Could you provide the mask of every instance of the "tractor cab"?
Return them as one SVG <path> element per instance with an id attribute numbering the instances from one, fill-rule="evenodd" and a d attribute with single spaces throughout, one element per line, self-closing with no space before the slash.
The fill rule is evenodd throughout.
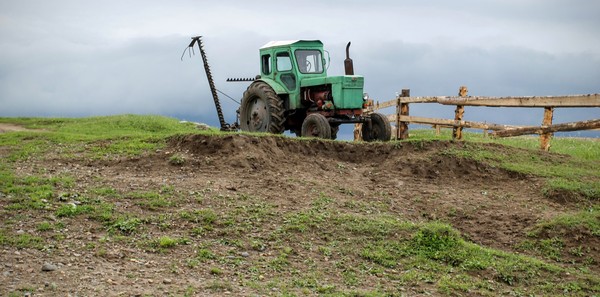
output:
<path id="1" fill-rule="evenodd" d="M 291 108 L 298 108 L 300 89 L 301 81 L 306 78 L 315 77 L 326 77 L 327 73 L 324 67 L 325 61 L 323 58 L 323 43 L 317 40 L 313 41 L 296 40 L 294 41 L 272 41 L 260 48 L 261 79 L 273 87 L 277 94 L 292 97 L 287 101 L 291 101 Z"/>
<path id="2" fill-rule="evenodd" d="M 326 110 L 334 111 L 338 109 L 343 110 L 353 109 L 361 113 L 363 105 L 363 92 L 364 78 L 358 75 L 348 74 L 341 76 L 328 77 L 325 66 L 326 62 L 324 58 L 322 41 L 316 40 L 295 40 L 293 41 L 272 41 L 260 48 L 261 70 L 260 79 L 268 83 L 283 100 L 286 109 L 312 109 L 316 106 L 318 111 L 324 106 Z M 320 100 L 324 96 L 328 96 L 330 100 Z"/>

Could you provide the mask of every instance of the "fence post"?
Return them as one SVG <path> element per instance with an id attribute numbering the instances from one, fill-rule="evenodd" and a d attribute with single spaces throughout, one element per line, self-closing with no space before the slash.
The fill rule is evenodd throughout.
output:
<path id="1" fill-rule="evenodd" d="M 545 151 L 549 151 L 550 147 L 550 141 L 553 135 L 553 133 L 542 133 L 540 136 L 540 149 L 544 150 Z M 542 122 L 542 126 L 548 126 L 552 125 L 553 115 L 553 111 L 554 107 L 545 107 L 544 110 L 544 117 Z"/>
<path id="2" fill-rule="evenodd" d="M 402 115 L 409 116 L 409 107 L 408 103 L 401 103 L 400 97 L 410 97 L 410 89 L 402 89 L 401 95 L 398 97 L 397 108 L 397 112 L 396 110 L 397 116 L 396 124 L 397 130 L 397 139 L 408 139 L 408 122 L 400 122 L 400 116 Z"/>
<path id="3" fill-rule="evenodd" d="M 458 121 L 462 121 L 464 114 L 464 106 L 462 105 L 458 105 L 456 106 L 455 115 L 455 120 Z M 457 126 L 453 127 L 453 140 L 461 140 L 462 138 L 462 127 L 455 127 Z M 457 94 L 461 97 L 466 97 L 468 92 L 468 90 L 466 86 L 461 86 L 459 89 L 459 94 Z"/>

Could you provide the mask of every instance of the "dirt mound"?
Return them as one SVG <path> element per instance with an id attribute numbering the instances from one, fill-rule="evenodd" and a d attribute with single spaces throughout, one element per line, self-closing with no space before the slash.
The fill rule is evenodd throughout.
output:
<path id="1" fill-rule="evenodd" d="M 173 137 L 169 143 L 169 150 L 196 158 L 201 157 L 212 158 L 235 168 L 259 170 L 276 170 L 300 166 L 310 168 L 317 167 L 324 170 L 334 169 L 332 165 L 347 163 L 357 166 L 368 166 L 375 167 L 380 171 L 392 172 L 413 177 L 438 178 L 487 178 L 491 176 L 498 178 L 520 178 L 524 176 L 469 159 L 448 157 L 439 154 L 445 150 L 462 147 L 463 143 L 458 142 L 440 141 L 412 142 L 392 144 L 382 143 L 355 143 L 314 139 L 300 141 L 283 137 L 258 137 L 243 135 L 231 135 L 220 137 L 201 135 L 189 135 Z"/>
<path id="2" fill-rule="evenodd" d="M 541 194 L 541 184 L 533 178 L 468 158 L 461 158 L 446 152 L 462 149 L 465 143 L 446 141 L 425 141 L 394 143 L 355 143 L 314 139 L 300 140 L 283 137 L 260 137 L 244 135 L 210 136 L 202 135 L 186 135 L 170 138 L 168 149 L 161 162 L 168 162 L 168 156 L 178 155 L 187 160 L 184 165 L 178 167 L 178 171 L 202 171 L 217 179 L 221 176 L 228 176 L 221 184 L 222 188 L 255 193 L 263 197 L 270 197 L 281 205 L 300 208 L 310 201 L 309 194 L 317 190 L 340 200 L 360 198 L 368 202 L 379 201 L 398 211 L 399 216 L 414 220 L 441 220 L 450 222 L 463 232 L 466 237 L 475 242 L 498 248 L 513 249 L 516 244 L 525 239 L 526 230 L 538 221 L 555 215 L 555 211 L 563 211 L 569 205 L 548 199 Z M 501 153 L 522 153 L 517 149 L 491 144 L 479 144 L 487 149 Z"/>

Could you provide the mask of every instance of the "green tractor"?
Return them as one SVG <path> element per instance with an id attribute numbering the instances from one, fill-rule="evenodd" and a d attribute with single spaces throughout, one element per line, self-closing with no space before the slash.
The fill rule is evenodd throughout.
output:
<path id="1" fill-rule="evenodd" d="M 297 40 L 295 41 L 272 41 L 260 48 L 260 74 L 253 79 L 228 79 L 228 81 L 253 81 L 244 93 L 238 113 L 239 117 L 239 128 L 244 131 L 280 134 L 287 130 L 294 132 L 297 136 L 336 139 L 340 124 L 362 123 L 362 138 L 366 141 L 389 141 L 391 136 L 391 125 L 384 115 L 377 113 L 363 114 L 368 97 L 363 92 L 364 76 L 354 75 L 352 61 L 349 57 L 349 42 L 346 47 L 345 76 L 327 76 L 326 64 L 322 42 L 317 40 Z M 197 39 L 205 64 L 205 68 L 213 94 L 221 122 L 222 130 L 232 130 L 238 128 L 238 124 L 231 126 L 224 123 L 208 65 L 206 61 L 200 37 L 194 37 L 190 48 Z"/>
<path id="2" fill-rule="evenodd" d="M 378 113 L 362 114 L 366 99 L 363 92 L 364 78 L 358 75 L 353 75 L 352 61 L 349 57 L 349 42 L 347 47 L 346 72 L 344 76 L 327 76 L 322 42 L 317 40 L 313 41 L 298 40 L 296 41 L 282 41 L 270 42 L 260 48 L 260 73 L 244 93 L 239 112 L 240 128 L 244 131 L 279 133 L 289 130 L 299 136 L 335 139 L 340 125 L 346 123 L 363 123 L 362 128 L 363 139 L 367 141 L 377 140 L 388 141 L 391 135 L 391 126 L 386 117 Z"/>

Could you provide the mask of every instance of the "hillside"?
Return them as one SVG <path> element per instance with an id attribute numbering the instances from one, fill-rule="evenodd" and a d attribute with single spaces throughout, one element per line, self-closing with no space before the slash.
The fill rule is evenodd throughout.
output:
<path id="1" fill-rule="evenodd" d="M 587 296 L 600 294 L 600 160 L 598 142 L 554 140 L 558 148 L 568 142 L 570 153 L 547 153 L 488 140 L 454 142 L 416 136 L 410 141 L 383 143 L 358 143 L 206 131 L 167 118 L 146 116 L 118 116 L 77 119 L 0 119 L 7 128 L 0 135 L 0 221 L 0 261 L 4 263 L 0 277 L 0 293 L 4 296 L 67 296 L 195 296 L 218 295 L 245 296 L 267 295 L 280 296 L 330 295 L 335 296 L 495 296 L 562 295 Z"/>

